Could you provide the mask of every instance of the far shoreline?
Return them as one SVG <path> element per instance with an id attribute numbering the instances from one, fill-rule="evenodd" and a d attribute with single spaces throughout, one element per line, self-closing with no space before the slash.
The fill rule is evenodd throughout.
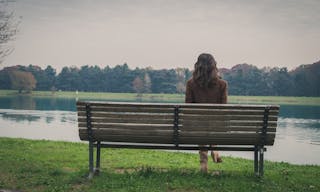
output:
<path id="1" fill-rule="evenodd" d="M 54 92 L 48 91 L 34 91 L 31 93 L 27 93 L 19 94 L 17 90 L 0 90 L 0 97 L 21 96 L 29 96 L 39 98 L 61 98 L 81 100 L 94 100 L 117 101 L 140 102 L 157 102 L 184 103 L 184 94 L 175 94 L 153 93 L 145 93 L 141 94 L 133 93 L 121 93 L 99 92 L 92 92 L 70 91 L 58 91 Z M 316 106 L 320 106 L 320 97 L 305 97 L 283 96 L 244 96 L 230 95 L 228 98 L 228 103 L 237 104 L 263 104 L 294 105 L 301 105 Z"/>

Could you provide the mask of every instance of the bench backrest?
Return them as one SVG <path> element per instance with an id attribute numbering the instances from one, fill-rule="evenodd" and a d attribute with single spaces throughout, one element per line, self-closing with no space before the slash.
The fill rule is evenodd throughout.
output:
<path id="1" fill-rule="evenodd" d="M 222 104 L 187 104 L 181 103 L 177 104 L 137 103 L 103 102 L 84 102 L 77 102 L 78 115 L 79 135 L 81 140 L 88 140 L 88 124 L 92 132 L 93 140 L 99 141 L 114 142 L 170 144 L 207 144 L 230 145 L 257 145 L 263 143 L 263 145 L 273 145 L 276 131 L 279 106 L 274 105 L 270 106 L 264 105 L 244 105 Z"/>

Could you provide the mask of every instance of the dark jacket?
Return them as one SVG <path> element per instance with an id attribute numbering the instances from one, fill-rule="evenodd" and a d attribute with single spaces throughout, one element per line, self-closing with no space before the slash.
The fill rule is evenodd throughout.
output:
<path id="1" fill-rule="evenodd" d="M 218 103 L 223 104 L 227 103 L 227 89 L 228 87 L 227 82 L 221 79 L 217 80 L 217 82 L 207 88 L 201 88 L 191 77 L 191 79 L 187 81 L 186 89 L 185 102 L 188 103 Z"/>

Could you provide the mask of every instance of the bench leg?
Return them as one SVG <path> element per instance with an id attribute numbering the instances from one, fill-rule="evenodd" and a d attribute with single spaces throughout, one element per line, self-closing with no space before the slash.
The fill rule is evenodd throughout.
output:
<path id="1" fill-rule="evenodd" d="M 97 143 L 97 147 L 96 151 L 97 149 L 96 154 L 96 165 L 95 174 L 97 174 L 97 176 L 100 172 L 100 159 L 101 147 L 101 143 L 99 140 Z"/>
<path id="2" fill-rule="evenodd" d="M 255 146 L 254 155 L 254 171 L 255 175 L 257 175 L 258 177 L 259 173 L 258 162 L 259 161 L 258 157 L 259 159 L 258 154 L 259 149 L 258 146 Z"/>
<path id="3" fill-rule="evenodd" d="M 94 174 L 94 149 L 93 142 L 91 141 L 89 141 L 89 174 L 88 178 L 91 179 L 93 178 Z"/>
<path id="4" fill-rule="evenodd" d="M 255 145 L 254 156 L 254 169 L 255 175 L 260 177 L 263 176 L 264 172 L 264 147 L 256 146 Z"/>
<path id="5" fill-rule="evenodd" d="M 263 176 L 264 172 L 264 151 L 263 147 L 261 148 L 260 149 L 259 154 L 260 152 L 259 163 L 259 176 Z"/>
<path id="6" fill-rule="evenodd" d="M 264 147 L 256 146 L 255 145 L 254 156 L 254 171 L 256 176 L 262 177 L 264 173 Z"/>

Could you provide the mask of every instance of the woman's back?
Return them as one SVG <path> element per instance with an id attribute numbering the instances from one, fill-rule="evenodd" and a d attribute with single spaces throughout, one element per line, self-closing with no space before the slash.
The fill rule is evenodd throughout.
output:
<path id="1" fill-rule="evenodd" d="M 221 79 L 216 80 L 215 83 L 206 88 L 205 87 L 201 87 L 198 83 L 195 82 L 193 78 L 192 78 L 187 82 L 186 89 L 186 93 L 185 102 L 188 103 L 220 103 L 222 104 L 227 103 L 227 82 Z"/>

